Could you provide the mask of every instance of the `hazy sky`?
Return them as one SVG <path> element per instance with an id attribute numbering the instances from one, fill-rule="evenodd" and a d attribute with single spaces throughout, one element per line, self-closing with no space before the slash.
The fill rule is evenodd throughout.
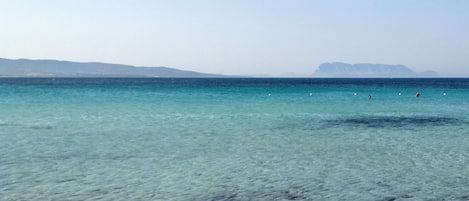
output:
<path id="1" fill-rule="evenodd" d="M 166 66 L 211 73 L 254 75 L 278 75 L 289 72 L 306 75 L 312 73 L 322 62 L 331 62 L 404 64 L 416 71 L 434 70 L 443 75 L 460 75 L 469 76 L 469 0 L 345 0 L 341 1 L 289 0 L 193 0 L 43 0 L 0 0 L 0 57 L 14 59 L 21 58 L 108 62 L 144 66 Z"/>

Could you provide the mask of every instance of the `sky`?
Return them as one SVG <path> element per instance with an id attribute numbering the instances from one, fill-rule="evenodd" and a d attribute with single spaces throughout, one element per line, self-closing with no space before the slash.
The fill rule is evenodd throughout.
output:
<path id="1" fill-rule="evenodd" d="M 469 76 L 469 1 L 464 0 L 259 0 L 81 0 L 0 0 L 0 57 L 12 59 L 24 58 L 35 59 L 51 59 L 84 62 L 100 62 L 126 64 L 138 66 L 164 66 L 209 73 L 236 75 L 311 75 L 321 63 L 328 62 L 403 64 L 418 72 L 433 70 L 444 76 Z"/>

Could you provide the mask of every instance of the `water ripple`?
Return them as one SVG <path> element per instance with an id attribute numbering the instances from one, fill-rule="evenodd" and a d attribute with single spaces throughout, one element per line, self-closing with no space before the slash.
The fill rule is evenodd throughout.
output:
<path id="1" fill-rule="evenodd" d="M 453 125 L 459 124 L 464 122 L 463 120 L 456 118 L 449 117 L 427 116 L 368 116 L 363 117 L 354 117 L 341 119 L 327 120 L 326 123 L 330 126 L 346 125 L 353 126 L 359 126 L 373 128 L 403 127 L 411 126 L 412 127 L 438 126 Z"/>

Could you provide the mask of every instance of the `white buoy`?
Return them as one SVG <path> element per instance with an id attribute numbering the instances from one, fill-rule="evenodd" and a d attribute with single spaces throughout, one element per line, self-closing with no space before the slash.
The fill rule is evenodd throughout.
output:
<path id="1" fill-rule="evenodd" d="M 399 96 L 401 96 L 401 93 L 398 93 Z"/>
<path id="2" fill-rule="evenodd" d="M 270 92 L 268 95 L 269 96 L 271 96 Z"/>
<path id="3" fill-rule="evenodd" d="M 355 97 L 357 94 L 358 93 L 354 93 Z"/>
<path id="4" fill-rule="evenodd" d="M 444 93 L 442 94 L 445 96 L 448 94 Z"/>
<path id="5" fill-rule="evenodd" d="M 312 93 L 309 93 L 309 96 L 312 96 Z"/>

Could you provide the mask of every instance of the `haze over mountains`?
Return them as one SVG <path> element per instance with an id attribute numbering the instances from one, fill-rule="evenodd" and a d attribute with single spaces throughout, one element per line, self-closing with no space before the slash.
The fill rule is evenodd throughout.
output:
<path id="1" fill-rule="evenodd" d="M 93 62 L 76 62 L 52 60 L 8 59 L 0 58 L 0 77 L 229 77 L 224 75 L 204 73 L 192 71 L 188 71 L 165 67 L 140 67 L 128 65 Z M 438 77 L 437 73 L 433 71 L 427 71 L 420 73 L 415 72 L 409 68 L 403 65 L 371 64 L 364 63 L 358 64 L 350 64 L 338 62 L 324 63 L 320 65 L 314 73 L 312 77 Z M 296 76 L 292 72 L 284 77 L 306 77 L 304 76 Z M 271 77 L 269 76 L 260 76 L 263 77 Z"/>
<path id="2" fill-rule="evenodd" d="M 374 64 L 365 63 L 357 64 L 351 64 L 339 62 L 334 62 L 330 63 L 324 63 L 320 65 L 313 75 L 315 77 L 436 77 L 439 75 L 433 71 L 427 71 L 419 73 L 412 70 L 408 67 L 403 65 Z"/>
<path id="3" fill-rule="evenodd" d="M 86 63 L 54 60 L 40 60 L 20 59 L 16 60 L 0 58 L 0 76 L 5 77 L 223 77 L 223 75 L 212 74 L 180 70 L 174 68 L 162 67 L 138 67 L 129 65 L 113 64 L 93 62 Z"/>

